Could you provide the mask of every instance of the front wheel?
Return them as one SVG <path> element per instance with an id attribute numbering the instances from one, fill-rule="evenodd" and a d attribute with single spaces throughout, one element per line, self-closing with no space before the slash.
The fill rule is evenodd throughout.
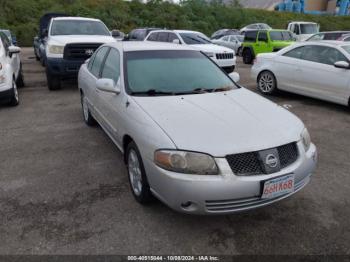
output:
<path id="1" fill-rule="evenodd" d="M 253 55 L 250 49 L 244 49 L 243 52 L 242 57 L 243 55 L 243 62 L 246 64 L 252 64 L 253 60 Z"/>
<path id="2" fill-rule="evenodd" d="M 24 85 L 24 79 L 23 75 L 22 64 L 20 64 L 20 68 L 16 82 L 17 87 L 24 87 L 25 83 Z"/>
<path id="3" fill-rule="evenodd" d="M 130 186 L 134 197 L 139 203 L 144 204 L 149 203 L 153 198 L 150 189 L 145 171 L 140 153 L 135 143 L 131 142 L 128 146 L 126 152 L 127 167 Z"/>
<path id="4" fill-rule="evenodd" d="M 275 77 L 272 73 L 268 71 L 263 71 L 265 72 L 260 73 L 258 77 L 257 83 L 258 89 L 261 93 L 270 95 L 271 94 L 275 93 L 277 89 L 277 86 Z"/>
<path id="5" fill-rule="evenodd" d="M 239 47 L 237 51 L 237 56 L 241 57 L 242 55 L 242 47 Z"/>

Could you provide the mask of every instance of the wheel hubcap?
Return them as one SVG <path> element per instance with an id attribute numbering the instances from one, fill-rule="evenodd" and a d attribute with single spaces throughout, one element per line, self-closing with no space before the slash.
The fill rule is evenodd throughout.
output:
<path id="1" fill-rule="evenodd" d="M 85 96 L 83 98 L 83 104 L 82 102 L 83 106 L 83 112 L 85 120 L 87 121 L 89 116 L 89 112 L 87 102 Z"/>
<path id="2" fill-rule="evenodd" d="M 141 169 L 140 165 L 136 152 L 133 150 L 131 150 L 128 157 L 128 169 L 131 185 L 134 192 L 137 196 L 141 195 L 142 191 L 142 180 Z"/>
<path id="3" fill-rule="evenodd" d="M 265 93 L 270 92 L 273 90 L 274 86 L 274 84 L 272 76 L 269 74 L 264 74 L 260 77 L 259 82 L 259 87 L 261 91 Z"/>

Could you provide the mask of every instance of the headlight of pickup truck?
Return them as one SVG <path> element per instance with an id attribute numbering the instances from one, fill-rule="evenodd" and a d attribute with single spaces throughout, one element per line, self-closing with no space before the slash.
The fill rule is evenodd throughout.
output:
<path id="1" fill-rule="evenodd" d="M 214 158 L 206 154 L 193 152 L 172 150 L 157 150 L 154 155 L 154 160 L 157 165 L 162 168 L 171 171 L 179 173 L 191 174 L 196 175 L 218 175 L 219 171 Z"/>
<path id="2" fill-rule="evenodd" d="M 53 45 L 49 45 L 48 47 L 49 53 L 54 54 L 63 54 L 64 50 L 64 46 Z"/>

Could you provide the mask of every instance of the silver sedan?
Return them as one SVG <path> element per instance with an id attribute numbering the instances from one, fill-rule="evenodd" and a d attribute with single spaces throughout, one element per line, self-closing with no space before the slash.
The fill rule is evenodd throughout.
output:
<path id="1" fill-rule="evenodd" d="M 198 214 L 224 214 L 246 210 L 267 205 L 290 196 L 301 189 L 310 181 L 310 177 L 315 168 L 317 159 L 316 150 L 304 125 L 298 118 L 286 110 L 236 84 L 239 77 L 236 73 L 226 74 L 204 54 L 189 47 L 163 43 L 131 42 L 121 42 L 104 45 L 97 50 L 90 60 L 81 67 L 78 80 L 84 119 L 88 125 L 99 124 L 120 150 L 124 153 L 131 190 L 136 200 L 141 203 L 148 203 L 154 196 L 177 211 Z"/>

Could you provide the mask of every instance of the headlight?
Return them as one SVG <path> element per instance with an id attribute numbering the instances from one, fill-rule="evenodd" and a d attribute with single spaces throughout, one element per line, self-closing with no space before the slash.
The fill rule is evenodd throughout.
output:
<path id="1" fill-rule="evenodd" d="M 171 150 L 157 150 L 154 155 L 154 160 L 157 165 L 162 168 L 171 171 L 179 173 L 191 174 L 202 175 L 218 175 L 219 171 L 215 162 L 214 158 L 206 154 L 192 152 Z"/>
<path id="2" fill-rule="evenodd" d="M 48 47 L 49 53 L 54 54 L 63 54 L 64 50 L 64 46 L 53 45 L 49 45 Z"/>
<path id="3" fill-rule="evenodd" d="M 210 52 L 205 52 L 203 53 L 209 57 L 214 57 L 214 53 Z"/>
<path id="4" fill-rule="evenodd" d="M 305 149 L 305 151 L 308 151 L 310 147 L 311 143 L 311 138 L 309 133 L 307 129 L 305 127 L 301 134 L 301 139 Z"/>

